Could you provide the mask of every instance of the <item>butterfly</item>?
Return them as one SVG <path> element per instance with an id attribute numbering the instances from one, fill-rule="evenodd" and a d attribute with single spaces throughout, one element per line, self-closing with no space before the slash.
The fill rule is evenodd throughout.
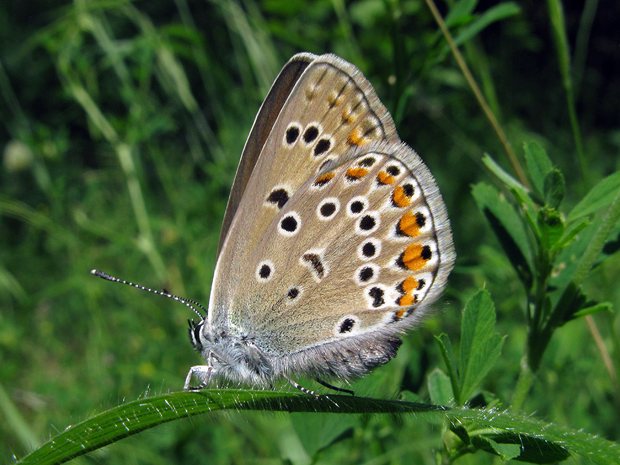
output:
<path id="1" fill-rule="evenodd" d="M 200 389 L 220 379 L 265 388 L 282 378 L 305 393 L 317 395 L 294 381 L 295 376 L 312 377 L 325 386 L 347 392 L 328 383 L 326 379 L 352 380 L 393 359 L 401 343 L 398 335 L 420 323 L 443 292 L 456 257 L 446 208 L 433 176 L 418 155 L 398 138 L 392 117 L 380 101 L 370 83 L 356 67 L 337 56 L 303 53 L 293 56 L 279 74 L 260 109 L 243 150 L 224 217 L 208 309 L 198 322 L 188 321 L 191 344 L 206 359 L 206 364 L 191 367 L 183 389 Z M 189 305 L 196 302 L 163 293 Z M 199 387 L 190 386 L 194 378 L 200 381 Z"/>

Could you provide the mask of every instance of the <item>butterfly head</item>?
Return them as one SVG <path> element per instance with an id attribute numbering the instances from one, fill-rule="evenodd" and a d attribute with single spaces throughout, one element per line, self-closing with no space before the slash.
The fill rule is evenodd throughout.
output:
<path id="1" fill-rule="evenodd" d="M 206 318 L 199 321 L 188 320 L 190 341 L 193 346 L 207 361 L 208 365 L 204 366 L 193 367 L 193 375 L 205 384 L 211 379 L 221 379 L 245 384 L 258 385 L 265 385 L 273 380 L 273 372 L 272 363 L 267 355 L 259 349 L 250 336 L 241 334 L 232 334 L 226 330 L 213 331 Z"/>

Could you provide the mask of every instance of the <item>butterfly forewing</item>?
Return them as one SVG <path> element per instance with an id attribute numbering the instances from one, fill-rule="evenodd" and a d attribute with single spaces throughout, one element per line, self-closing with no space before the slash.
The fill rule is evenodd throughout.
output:
<path id="1" fill-rule="evenodd" d="M 218 257 L 230 225 L 245 191 L 250 176 L 263 147 L 283 106 L 300 76 L 316 56 L 308 53 L 302 53 L 294 56 L 283 68 L 274 82 L 257 115 L 253 126 L 244 148 L 230 194 L 222 227 L 218 249 Z"/>
<path id="2" fill-rule="evenodd" d="M 433 178 L 417 155 L 405 145 L 398 142 L 377 142 L 346 149 L 333 166 L 329 166 L 312 176 L 281 205 L 277 207 L 275 216 L 249 256 L 230 308 L 229 323 L 234 330 L 249 336 L 264 350 L 275 355 L 284 355 L 393 326 L 393 330 L 415 324 L 442 291 L 455 259 L 446 212 Z"/>
<path id="3" fill-rule="evenodd" d="M 298 189 L 309 179 L 327 167 L 340 164 L 342 158 L 353 148 L 362 146 L 376 140 L 399 142 L 392 119 L 368 82 L 354 66 L 333 55 L 325 55 L 314 58 L 296 81 L 283 105 L 274 105 L 278 115 L 266 138 L 258 157 L 249 157 L 234 183 L 244 187 L 243 197 L 228 206 L 235 211 L 221 246 L 210 302 L 209 320 L 212 327 L 228 324 L 227 315 L 230 310 L 238 315 L 246 310 L 233 308 L 232 297 L 238 285 L 239 277 L 254 273 L 249 267 L 250 256 L 256 248 L 275 218 Z M 248 166 L 252 166 L 250 178 L 244 181 L 249 170 Z M 313 56 L 305 54 L 303 58 L 309 61 Z M 264 124 L 258 118 L 254 127 Z M 283 96 L 278 94 L 277 100 L 282 102 Z M 274 118 L 266 112 L 264 118 Z M 226 218 L 230 219 L 231 214 L 227 211 Z"/>

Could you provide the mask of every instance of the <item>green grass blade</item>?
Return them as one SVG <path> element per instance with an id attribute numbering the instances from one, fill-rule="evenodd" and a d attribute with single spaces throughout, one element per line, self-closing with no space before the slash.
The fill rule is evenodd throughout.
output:
<path id="1" fill-rule="evenodd" d="M 16 464 L 59 464 L 164 423 L 217 410 L 259 410 L 289 412 L 355 413 L 359 414 L 380 413 L 421 413 L 434 419 L 445 418 L 456 425 L 471 425 L 478 429 L 478 436 L 487 433 L 494 438 L 503 433 L 503 442 L 510 442 L 510 437 L 527 448 L 528 438 L 549 442 L 564 448 L 569 452 L 587 457 L 595 463 L 605 465 L 617 464 L 620 456 L 620 445 L 585 433 L 542 422 L 523 415 L 515 415 L 497 410 L 455 409 L 426 404 L 336 395 L 317 399 L 311 396 L 270 391 L 251 391 L 222 389 L 197 392 L 177 392 L 137 400 L 109 410 L 81 423 L 70 427 L 22 459 Z"/>
<path id="2" fill-rule="evenodd" d="M 177 392 L 141 399 L 116 407 L 78 424 L 71 426 L 33 452 L 21 459 L 17 464 L 59 464 L 164 423 L 213 411 L 228 409 L 233 410 L 256 410 L 300 412 L 363 413 L 391 413 L 438 412 L 445 411 L 444 407 L 422 404 L 337 395 L 316 399 L 312 396 L 271 391 L 252 391 L 223 389 L 194 392 Z"/>
<path id="3" fill-rule="evenodd" d="M 566 31 L 566 25 L 562 3 L 558 0 L 547 0 L 552 31 L 552 35 L 555 43 L 558 61 L 563 84 L 566 93 L 568 112 L 569 117 L 573 134 L 573 138 L 583 176 L 587 180 L 589 171 L 583 147 L 581 132 L 579 125 L 572 83 L 571 69 L 568 41 Z"/>

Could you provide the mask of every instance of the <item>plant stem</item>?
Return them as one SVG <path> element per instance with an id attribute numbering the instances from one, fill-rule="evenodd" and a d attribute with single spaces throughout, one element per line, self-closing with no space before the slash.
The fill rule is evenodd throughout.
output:
<path id="1" fill-rule="evenodd" d="M 531 369 L 528 356 L 526 353 L 521 360 L 521 369 L 512 398 L 510 410 L 515 412 L 520 411 L 533 384 L 535 378 L 535 374 Z"/>
<path id="2" fill-rule="evenodd" d="M 503 146 L 509 160 L 520 182 L 525 186 L 529 188 L 529 183 L 520 165 L 508 139 L 494 114 L 487 103 L 482 93 L 458 48 L 455 43 L 433 0 L 425 0 L 442 32 L 460 69 L 473 92 L 478 102 L 481 107 Z"/>

